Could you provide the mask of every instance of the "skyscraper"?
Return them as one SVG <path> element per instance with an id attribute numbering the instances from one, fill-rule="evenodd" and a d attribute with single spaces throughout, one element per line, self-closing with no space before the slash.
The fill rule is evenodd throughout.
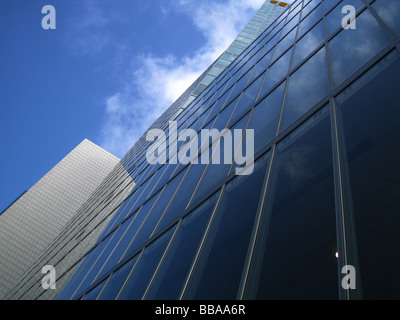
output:
<path id="1" fill-rule="evenodd" d="M 33 284 L 40 282 L 42 275 L 38 270 L 45 264 L 54 264 L 58 272 L 63 272 L 71 266 L 75 265 L 78 258 L 85 253 L 84 248 L 90 248 L 92 240 L 98 237 L 104 227 L 116 211 L 115 208 L 121 205 L 120 199 L 125 194 L 130 192 L 134 184 L 131 175 L 137 154 L 144 150 L 142 145 L 143 137 L 125 157 L 101 187 L 102 193 L 98 193 L 92 197 L 92 210 L 88 210 L 89 206 L 82 207 L 78 212 L 75 218 L 63 231 L 69 235 L 65 236 L 62 232 L 34 265 L 7 297 L 15 297 L 22 293 L 25 299 L 34 299 L 39 293 L 43 293 L 42 286 Z M 276 1 L 266 1 L 263 5 L 229 47 L 197 80 L 156 122 L 151 128 L 161 128 L 170 121 L 177 118 L 180 113 L 234 60 L 258 36 L 288 7 L 288 3 Z M 114 200 L 107 205 L 107 208 L 97 207 L 97 203 L 106 197 L 105 193 Z M 56 296 L 58 290 L 45 292 L 41 298 L 50 299 Z M 116 190 L 110 188 L 110 185 L 118 184 L 120 189 Z M 92 221 L 88 228 L 85 221 Z M 78 241 L 74 238 L 82 233 L 85 235 L 78 237 Z M 85 240 L 84 244 L 78 243 L 81 239 Z M 69 276 L 62 276 L 63 282 Z M 114 199 L 115 194 L 120 196 Z M 112 191 L 113 195 L 107 194 Z M 62 249 L 61 253 L 56 250 Z M 61 258 L 61 263 L 57 260 Z M 68 270 L 72 274 L 73 270 Z M 35 278 L 30 278 L 33 274 Z"/>
<path id="2" fill-rule="evenodd" d="M 0 297 L 2 298 L 13 288 L 25 271 L 29 269 L 37 258 L 57 236 L 64 227 L 73 217 L 77 210 L 90 196 L 120 160 L 86 139 L 85 139 L 49 172 L 29 190 L 25 192 L 4 211 L 0 218 Z"/>
<path id="3" fill-rule="evenodd" d="M 296 0 L 205 89 L 175 117 L 175 113 L 187 97 L 168 110 L 152 127 L 164 130 L 171 119 L 177 121 L 177 130 L 226 129 L 254 130 L 254 172 L 246 176 L 235 175 L 236 164 L 173 163 L 166 148 L 167 163 L 151 165 L 145 157 L 151 142 L 143 136 L 120 162 L 136 185 L 113 213 L 97 242 L 59 276 L 58 299 L 167 299 L 387 299 L 400 299 L 400 236 L 398 231 L 400 199 L 398 101 L 397 92 L 400 70 L 400 6 L 397 0 Z M 31 276 L 20 282 L 7 299 L 47 298 L 52 294 L 40 288 L 41 275 L 32 268 Z M 107 198 L 99 193 L 81 213 L 92 211 L 106 220 L 101 203 Z M 119 180 L 111 175 L 101 188 L 112 191 Z M 350 4 L 357 14 L 349 19 L 343 8 Z M 209 149 L 213 150 L 212 141 L 203 141 Z M 36 266 L 47 264 L 45 256 Z M 242 141 L 246 143 L 247 132 L 243 131 Z M 176 148 L 185 148 L 183 141 Z M 220 138 L 221 144 L 230 143 Z M 347 28 L 349 21 L 355 23 Z"/>

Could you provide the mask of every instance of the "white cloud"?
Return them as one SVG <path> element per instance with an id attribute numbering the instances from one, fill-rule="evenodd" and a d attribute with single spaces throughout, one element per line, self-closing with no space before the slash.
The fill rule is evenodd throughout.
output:
<path id="1" fill-rule="evenodd" d="M 148 128 L 204 71 L 228 47 L 258 8 L 263 4 L 264 0 L 229 0 L 222 2 L 218 0 L 179 0 L 172 3 L 172 8 L 164 9 L 163 13 L 168 14 L 169 10 L 174 10 L 186 15 L 191 18 L 194 24 L 203 34 L 208 41 L 192 55 L 179 59 L 172 55 L 161 57 L 151 55 L 135 57 L 134 66 L 138 69 L 133 69 L 123 88 L 107 99 L 106 104 L 106 119 L 102 133 L 103 137 L 102 147 L 121 158 L 143 134 Z"/>

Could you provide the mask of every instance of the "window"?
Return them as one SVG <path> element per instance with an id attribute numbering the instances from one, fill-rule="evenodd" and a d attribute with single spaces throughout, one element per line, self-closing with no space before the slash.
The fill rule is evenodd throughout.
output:
<path id="1" fill-rule="evenodd" d="M 377 0 L 371 5 L 377 12 L 381 18 L 396 35 L 400 35 L 400 22 L 399 18 L 400 12 L 400 5 L 399 1 L 393 0 Z"/>
<path id="2" fill-rule="evenodd" d="M 128 276 L 135 264 L 139 256 L 137 255 L 113 273 L 105 288 L 98 299 L 99 300 L 115 300 L 117 296 Z"/>
<path id="3" fill-rule="evenodd" d="M 357 11 L 358 10 L 364 6 L 364 4 L 362 0 L 346 0 L 341 2 L 338 6 L 329 13 L 326 18 L 327 23 L 328 37 L 329 37 L 335 32 L 339 29 L 342 28 L 342 21 L 345 16 L 342 12 L 343 7 L 346 5 L 351 5 L 355 7 Z"/>
<path id="4" fill-rule="evenodd" d="M 317 47 L 323 43 L 325 38 L 325 34 L 324 25 L 322 21 L 321 21 L 299 41 L 296 45 L 295 53 L 294 58 L 293 67 L 295 67 L 317 48 Z"/>
<path id="5" fill-rule="evenodd" d="M 325 48 L 322 48 L 302 66 L 290 77 L 286 102 L 283 112 L 283 116 L 280 131 L 281 132 L 288 128 L 292 123 L 313 107 L 323 98 L 329 93 L 329 87 L 327 65 Z"/>
<path id="6" fill-rule="evenodd" d="M 298 37 L 300 37 L 322 18 L 322 9 L 320 4 L 316 9 L 305 18 L 300 24 Z M 315 4 L 315 1 L 311 1 L 311 3 L 307 6 L 313 5 L 314 2 Z M 307 10 L 306 8 L 302 11 Z M 304 16 L 304 11 L 303 13 L 303 18 Z"/>
<path id="7" fill-rule="evenodd" d="M 287 76 L 287 75 L 290 65 L 291 58 L 293 50 L 289 49 L 280 59 L 271 66 L 269 68 L 266 75 L 263 86 L 260 93 L 260 97 L 264 96 L 267 93 L 273 88 L 273 86 L 277 84 L 283 77 Z"/>
<path id="8" fill-rule="evenodd" d="M 269 157 L 267 156 L 255 163 L 255 169 L 252 175 L 237 177 L 227 185 L 203 247 L 183 299 L 209 299 L 230 300 L 236 298 L 243 268 L 256 215 Z"/>
<path id="9" fill-rule="evenodd" d="M 219 193 L 217 193 L 197 208 L 185 218 L 183 220 L 176 234 L 164 260 L 145 298 L 149 300 L 178 300 L 183 287 L 184 283 L 194 259 L 207 226 L 219 195 Z"/>
<path id="10" fill-rule="evenodd" d="M 140 300 L 143 296 L 148 285 L 155 271 L 170 240 L 175 228 L 172 228 L 167 232 L 147 247 L 144 250 L 138 262 L 137 262 L 122 291 L 118 297 L 118 300 Z"/>
<path id="11" fill-rule="evenodd" d="M 373 70 L 375 78 L 365 85 L 359 84 L 363 79 L 357 82 L 344 94 L 338 96 L 337 100 L 340 117 L 342 121 L 344 136 L 345 153 L 347 158 L 353 208 L 355 234 L 357 242 L 361 280 L 361 286 L 364 299 L 400 299 L 400 234 L 398 228 L 400 224 L 400 173 L 399 169 L 400 157 L 399 145 L 400 137 L 400 129 L 398 120 L 400 116 L 398 89 L 398 82 L 400 71 L 399 53 L 396 51 L 387 57 L 387 61 Z"/>
<path id="12" fill-rule="evenodd" d="M 247 129 L 253 129 L 255 134 L 254 139 L 254 150 L 255 154 L 259 151 L 270 141 L 275 137 L 277 129 L 279 118 L 280 117 L 284 91 L 286 86 L 286 82 L 283 82 L 281 85 L 256 106 Z"/>
<path id="13" fill-rule="evenodd" d="M 343 30 L 334 38 L 330 41 L 330 45 L 332 65 L 332 70 L 335 87 L 342 83 L 342 82 L 350 76 L 377 54 L 389 43 L 389 39 L 378 23 L 369 11 L 364 11 L 357 19 L 357 28 L 354 30 Z"/>
<path id="14" fill-rule="evenodd" d="M 192 164 L 189 169 L 188 173 L 181 184 L 177 190 L 175 195 L 168 207 L 161 220 L 155 232 L 162 230 L 162 228 L 166 226 L 184 212 L 188 203 L 199 180 L 205 168 L 205 165 L 200 163 L 200 160 L 198 164 Z"/>
<path id="15" fill-rule="evenodd" d="M 246 299 L 290 299 L 338 299 L 338 269 L 335 254 L 337 246 L 336 239 L 336 222 L 332 154 L 330 128 L 329 109 L 325 108 L 286 139 L 278 145 L 270 183 L 254 252 L 245 294 Z"/>

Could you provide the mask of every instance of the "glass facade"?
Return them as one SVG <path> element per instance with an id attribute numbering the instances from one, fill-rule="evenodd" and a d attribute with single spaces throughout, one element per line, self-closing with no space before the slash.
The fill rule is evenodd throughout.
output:
<path id="1" fill-rule="evenodd" d="M 150 143 L 140 140 L 121 162 L 136 184 L 112 218 L 95 245 L 83 255 L 65 274 L 68 280 L 56 299 L 114 300 L 167 299 L 207 300 L 244 299 L 400 299 L 400 240 L 398 231 L 400 198 L 398 105 L 397 88 L 400 82 L 400 32 L 398 20 L 400 7 L 396 1 L 378 0 L 297 0 L 201 93 L 175 118 L 179 130 L 211 128 L 222 129 L 253 129 L 255 134 L 255 151 L 254 172 L 247 176 L 236 176 L 234 164 L 164 164 L 150 165 L 146 160 L 146 150 Z M 342 29 L 342 7 L 350 4 L 356 8 L 356 29 Z M 346 289 L 342 284 L 344 266 L 355 266 L 357 285 L 355 289 Z M 206 143 L 207 151 L 214 149 L 211 142 Z M 158 128 L 165 129 L 164 118 Z"/>

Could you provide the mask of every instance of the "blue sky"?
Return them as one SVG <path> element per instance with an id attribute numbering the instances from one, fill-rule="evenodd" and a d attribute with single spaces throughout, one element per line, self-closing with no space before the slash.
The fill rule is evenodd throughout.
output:
<path id="1" fill-rule="evenodd" d="M 0 212 L 24 191 L 31 187 L 75 147 L 86 138 L 121 158 L 154 120 L 220 55 L 261 5 L 263 0 L 26 0 L 0 0 L 0 149 L 2 153 L 0 164 Z M 56 10 L 56 30 L 44 30 L 41 26 L 43 5 L 52 4 Z"/>

